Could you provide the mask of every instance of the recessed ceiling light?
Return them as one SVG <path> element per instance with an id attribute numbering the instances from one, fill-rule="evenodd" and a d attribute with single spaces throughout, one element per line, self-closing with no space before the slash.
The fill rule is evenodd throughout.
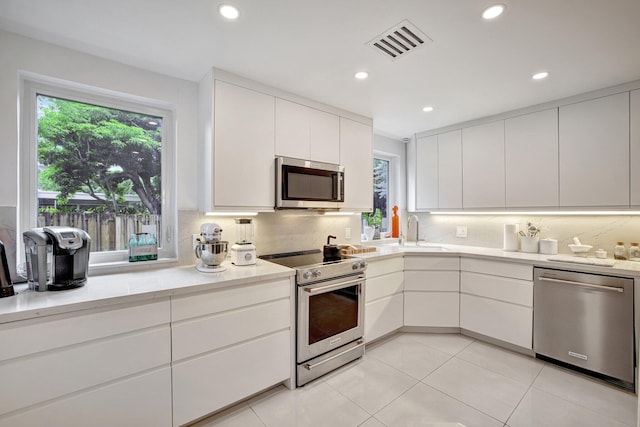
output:
<path id="1" fill-rule="evenodd" d="M 424 112 L 431 112 L 435 109 L 431 106 L 426 106 L 421 110 Z"/>
<path id="2" fill-rule="evenodd" d="M 368 77 L 368 73 L 364 71 L 360 71 L 360 72 L 355 73 L 355 78 L 361 80 L 367 79 Z"/>
<path id="3" fill-rule="evenodd" d="M 482 17 L 487 20 L 490 20 L 496 18 L 502 14 L 506 8 L 507 7 L 503 4 L 498 4 L 491 6 L 484 10 L 482 14 Z"/>
<path id="4" fill-rule="evenodd" d="M 235 6 L 228 4 L 221 4 L 219 7 L 219 13 L 225 18 L 230 20 L 234 20 L 238 18 L 239 16 L 239 11 Z"/>
<path id="5" fill-rule="evenodd" d="M 536 74 L 532 75 L 532 79 L 537 80 L 546 79 L 544 78 L 548 77 L 549 73 L 545 71 L 541 71 L 543 72 L 534 73 Z"/>

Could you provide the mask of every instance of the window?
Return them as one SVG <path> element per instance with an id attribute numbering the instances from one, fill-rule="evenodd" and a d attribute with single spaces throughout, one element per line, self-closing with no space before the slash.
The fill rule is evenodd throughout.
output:
<path id="1" fill-rule="evenodd" d="M 374 225 L 379 229 L 381 239 L 387 234 L 391 232 L 391 216 L 393 215 L 392 208 L 397 202 L 395 198 L 395 191 L 397 163 L 397 156 L 380 152 L 375 152 L 373 162 L 373 213 L 362 213 L 363 223 L 363 227 Z M 377 239 L 378 234 L 376 231 L 373 238 Z"/>
<path id="2" fill-rule="evenodd" d="M 84 229 L 91 237 L 91 265 L 128 260 L 128 243 L 130 234 L 141 232 L 155 232 L 160 258 L 175 258 L 176 254 L 173 238 L 173 225 L 175 221 L 172 112 L 164 105 L 126 95 L 82 88 L 68 84 L 55 84 L 34 80 L 23 80 L 22 114 L 23 126 L 21 157 L 22 162 L 20 230 L 51 225 L 64 225 Z"/>
<path id="3" fill-rule="evenodd" d="M 378 208 L 379 209 L 382 217 L 381 232 L 386 232 L 390 231 L 390 213 L 389 200 L 390 160 L 374 157 L 373 166 L 373 182 L 374 186 L 373 201 L 374 214 Z"/>

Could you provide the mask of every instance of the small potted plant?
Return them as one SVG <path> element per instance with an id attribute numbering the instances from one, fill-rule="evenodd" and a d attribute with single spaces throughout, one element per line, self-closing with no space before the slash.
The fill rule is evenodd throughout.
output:
<path id="1" fill-rule="evenodd" d="M 364 233 L 368 242 L 374 239 L 380 239 L 380 232 L 382 220 L 382 215 L 380 209 L 377 207 L 373 213 L 362 213 L 362 217 L 366 223 L 366 226 L 364 226 Z"/>

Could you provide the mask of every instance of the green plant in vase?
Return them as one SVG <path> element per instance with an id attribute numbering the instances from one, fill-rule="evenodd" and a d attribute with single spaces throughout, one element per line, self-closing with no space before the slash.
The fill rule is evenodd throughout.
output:
<path id="1" fill-rule="evenodd" d="M 382 221 L 382 217 L 381 210 L 377 207 L 373 213 L 362 213 L 362 218 L 365 220 L 366 224 L 364 232 L 366 237 L 368 241 L 371 240 L 380 238 L 380 232 Z"/>

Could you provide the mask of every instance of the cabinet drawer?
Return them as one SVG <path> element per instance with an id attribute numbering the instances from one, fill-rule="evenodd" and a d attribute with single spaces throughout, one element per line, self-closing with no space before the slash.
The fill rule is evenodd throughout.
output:
<path id="1" fill-rule="evenodd" d="M 289 331 L 283 331 L 200 357 L 173 364 L 173 425 L 178 426 L 194 420 L 285 380 L 290 377 L 291 363 L 291 343 Z"/>
<path id="2" fill-rule="evenodd" d="M 466 272 L 462 272 L 460 280 L 460 290 L 462 293 L 471 294 L 517 304 L 529 307 L 533 307 L 533 283 L 530 281 Z"/>
<path id="3" fill-rule="evenodd" d="M 124 306 L 120 308 L 109 307 L 103 310 L 90 310 L 68 314 L 49 316 L 41 318 L 3 324 L 0 324 L 0 361 L 71 345 L 168 323 L 170 322 L 170 307 L 169 298 L 153 303 Z"/>
<path id="4" fill-rule="evenodd" d="M 497 276 L 509 277 L 524 280 L 533 281 L 533 265 L 528 265 L 508 262 L 466 258 L 461 258 L 460 270 L 463 271 L 482 273 Z"/>
<path id="5" fill-rule="evenodd" d="M 405 256 L 404 263 L 404 270 L 460 270 L 460 258 L 452 256 L 450 257 L 424 256 Z"/>
<path id="6" fill-rule="evenodd" d="M 0 414 L 9 412 L 120 378 L 170 363 L 170 329 L 169 324 L 140 332 L 117 336 L 76 346 L 67 347 L 9 361 L 0 365 L 0 383 L 6 392 L 0 400 Z"/>
<path id="7" fill-rule="evenodd" d="M 532 308 L 522 306 L 475 296 L 462 294 L 460 298 L 460 327 L 528 349 L 532 349 L 533 313 Z"/>
<path id="8" fill-rule="evenodd" d="M 411 326 L 438 327 L 459 327 L 459 292 L 404 292 L 404 326 Z"/>
<path id="9" fill-rule="evenodd" d="M 365 310 L 365 338 L 368 343 L 393 331 L 400 329 L 403 325 L 403 294 L 397 294 L 392 296 L 383 298 L 367 304 Z"/>
<path id="10" fill-rule="evenodd" d="M 405 291 L 444 291 L 459 292 L 459 271 L 405 271 L 405 282 L 404 287 Z"/>
<path id="11" fill-rule="evenodd" d="M 85 427 L 144 426 L 170 427 L 172 422 L 171 403 L 171 368 L 166 367 L 81 393 L 20 412 L 7 418 L 0 417 L 0 427 L 64 426 L 69 427 Z"/>
<path id="12" fill-rule="evenodd" d="M 397 272 L 401 272 L 404 268 L 404 260 L 400 255 L 399 257 L 388 259 L 371 261 L 367 261 L 366 275 L 368 279 L 382 275 Z"/>
<path id="13" fill-rule="evenodd" d="M 404 276 L 402 271 L 367 279 L 365 287 L 365 301 L 368 302 L 384 297 L 390 296 L 403 291 L 403 284 Z"/>
<path id="14" fill-rule="evenodd" d="M 171 299 L 171 315 L 174 322 L 194 317 L 207 315 L 274 300 L 290 297 L 292 291 L 290 279 L 282 279 L 280 280 L 253 285 L 234 287 L 229 289 L 217 291 L 211 291 L 183 297 L 179 297 Z"/>
<path id="15" fill-rule="evenodd" d="M 177 322 L 172 325 L 172 357 L 173 361 L 214 350 L 246 340 L 290 327 L 291 321 L 291 314 L 290 299 L 287 298 L 258 305 L 185 321 Z"/>

